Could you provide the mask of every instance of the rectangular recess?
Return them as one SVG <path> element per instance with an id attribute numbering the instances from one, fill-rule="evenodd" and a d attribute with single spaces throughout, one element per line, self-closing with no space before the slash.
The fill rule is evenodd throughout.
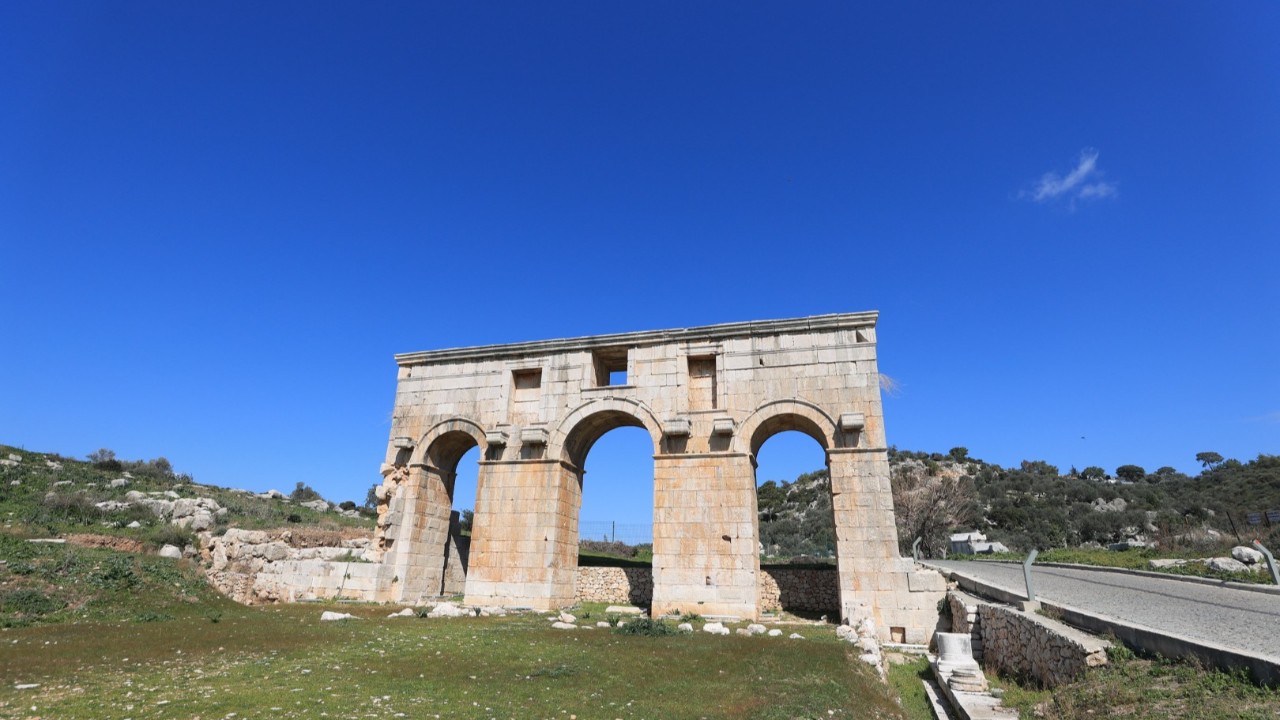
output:
<path id="1" fill-rule="evenodd" d="M 531 422 L 537 422 L 540 418 L 541 382 L 542 368 L 512 370 L 512 390 L 510 398 L 509 413 L 510 422 L 521 425 Z"/>
<path id="2" fill-rule="evenodd" d="M 715 355 L 688 356 L 688 383 L 689 409 L 695 411 L 713 409 L 717 408 L 717 364 Z"/>
<path id="3" fill-rule="evenodd" d="M 629 348 L 625 347 L 614 347 L 597 349 L 592 352 L 595 381 L 597 387 L 628 385 L 628 370 Z"/>

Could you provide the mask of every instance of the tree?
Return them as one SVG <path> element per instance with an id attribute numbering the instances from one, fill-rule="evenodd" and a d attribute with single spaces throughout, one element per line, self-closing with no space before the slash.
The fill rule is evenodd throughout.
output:
<path id="1" fill-rule="evenodd" d="M 1137 482 L 1143 479 L 1146 475 L 1146 471 L 1140 466 L 1129 464 L 1118 467 L 1115 472 L 1116 476 L 1128 482 Z"/>
<path id="2" fill-rule="evenodd" d="M 1087 480 L 1099 481 L 1105 479 L 1106 475 L 1105 471 L 1103 468 L 1096 466 L 1088 466 L 1081 473 L 1081 477 Z"/>
<path id="3" fill-rule="evenodd" d="M 961 446 L 959 447 L 954 447 L 949 450 L 948 455 L 954 460 L 960 462 L 966 461 L 968 458 L 968 449 Z"/>
<path id="4" fill-rule="evenodd" d="M 96 464 L 109 462 L 115 460 L 116 458 L 114 451 L 106 448 L 102 448 L 97 451 L 90 453 L 87 457 L 90 462 Z"/>
<path id="5" fill-rule="evenodd" d="M 380 484 L 373 484 L 369 489 L 362 507 L 366 510 L 372 512 L 377 510 L 378 504 L 377 489 Z"/>
<path id="6" fill-rule="evenodd" d="M 1195 459 L 1203 465 L 1206 470 L 1212 469 L 1223 462 L 1223 456 L 1216 452 L 1208 451 L 1195 454 Z"/>
<path id="7" fill-rule="evenodd" d="M 323 499 L 319 493 L 302 482 L 300 480 L 293 491 L 290 495 L 290 499 L 295 502 L 306 502 Z"/>
<path id="8" fill-rule="evenodd" d="M 1022 471 L 1033 475 L 1048 477 L 1055 477 L 1059 476 L 1059 469 L 1055 466 L 1041 460 L 1030 461 L 1024 460 L 1021 464 Z"/>
<path id="9" fill-rule="evenodd" d="M 460 511 L 459 526 L 459 531 L 461 535 L 471 536 L 474 522 L 474 511 L 470 509 L 464 509 Z"/>

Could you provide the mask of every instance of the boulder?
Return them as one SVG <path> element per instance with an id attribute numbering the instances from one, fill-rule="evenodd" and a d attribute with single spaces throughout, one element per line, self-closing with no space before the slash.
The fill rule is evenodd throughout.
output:
<path id="1" fill-rule="evenodd" d="M 179 559 L 182 557 L 182 550 L 176 546 L 170 544 L 166 544 L 159 550 L 159 555 L 166 558 Z"/>
<path id="2" fill-rule="evenodd" d="M 390 613 L 387 618 L 413 617 L 416 615 L 415 611 L 411 608 L 406 607 L 398 612 Z"/>
<path id="3" fill-rule="evenodd" d="M 326 611 L 322 613 L 320 620 L 323 621 L 336 621 L 354 619 L 359 619 L 348 613 L 340 613 L 332 611 Z"/>
<path id="4" fill-rule="evenodd" d="M 601 628 L 609 628 L 610 624 L 606 621 L 597 621 L 596 627 Z"/>
<path id="5" fill-rule="evenodd" d="M 327 501 L 320 499 L 301 503 L 302 506 L 319 511 L 324 512 L 329 510 L 331 506 Z"/>
<path id="6" fill-rule="evenodd" d="M 428 614 L 429 618 L 444 618 L 463 617 L 470 614 L 466 609 L 462 608 L 451 602 L 443 602 L 435 606 Z"/>
<path id="7" fill-rule="evenodd" d="M 10 453 L 7 457 L 8 460 L 14 463 L 20 463 L 22 460 L 22 456 L 16 454 Z"/>
<path id="8" fill-rule="evenodd" d="M 1222 557 L 1223 558 L 1212 558 L 1205 560 L 1205 564 L 1210 570 L 1220 572 L 1246 572 L 1250 570 L 1249 566 L 1235 559 Z"/>
<path id="9" fill-rule="evenodd" d="M 610 605 L 605 609 L 606 614 L 633 615 L 639 615 L 643 614 L 643 610 L 639 607 L 631 606 Z"/>
<path id="10" fill-rule="evenodd" d="M 777 637 L 783 634 L 782 630 L 776 628 L 768 630 L 767 636 L 772 637 Z"/>
<path id="11" fill-rule="evenodd" d="M 721 622 L 708 622 L 702 627 L 702 631 L 708 633 L 716 635 L 727 635 L 731 633 Z"/>
<path id="12" fill-rule="evenodd" d="M 1180 567 L 1185 565 L 1189 562 L 1184 559 L 1153 559 L 1148 562 L 1149 569 L 1157 570 L 1175 567 Z"/>
<path id="13" fill-rule="evenodd" d="M 1260 551 L 1246 546 L 1237 546 L 1232 549 L 1231 554 L 1232 558 L 1247 565 L 1254 565 L 1265 561 L 1265 556 Z"/>
<path id="14" fill-rule="evenodd" d="M 677 626 L 677 630 L 682 632 L 691 633 L 693 632 L 693 626 L 689 623 L 681 623 Z"/>
<path id="15" fill-rule="evenodd" d="M 566 612 L 561 612 L 558 617 L 559 622 L 570 624 L 576 623 L 576 617 L 573 615 Z"/>
<path id="16" fill-rule="evenodd" d="M 756 635 L 763 634 L 767 632 L 767 628 L 761 624 L 753 623 L 748 625 L 746 629 L 750 635 Z"/>
<path id="17" fill-rule="evenodd" d="M 143 527 L 139 521 L 135 520 L 126 525 L 127 528 L 135 529 Z"/>
<path id="18" fill-rule="evenodd" d="M 111 488 L 115 488 L 124 487 L 130 484 L 130 480 L 122 477 L 123 478 L 112 479 L 109 484 Z"/>
<path id="19" fill-rule="evenodd" d="M 575 624 L 558 621 L 553 623 L 551 627 L 556 629 L 569 630 L 576 629 L 577 627 Z"/>

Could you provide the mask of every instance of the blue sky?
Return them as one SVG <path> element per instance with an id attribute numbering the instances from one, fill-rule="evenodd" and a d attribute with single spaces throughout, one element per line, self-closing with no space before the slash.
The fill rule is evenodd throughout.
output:
<path id="1" fill-rule="evenodd" d="M 901 448 L 944 451 L 957 444 L 1002 465 L 1040 458 L 1061 466 L 1169 465 L 1191 473 L 1199 450 L 1245 459 L 1280 451 L 1280 7 L 1272 3 L 883 4 L 545 3 L 59 3 L 0 5 L 0 378 L 0 442 L 78 456 L 106 446 L 126 458 L 165 456 L 200 481 L 258 489 L 308 483 L 332 499 L 362 499 L 385 453 L 397 352 L 878 308 L 881 369 L 901 385 L 885 402 L 888 439 Z M 617 430 L 591 454 L 584 519 L 644 520 L 650 458 L 644 444 Z M 780 437 L 762 450 L 761 478 L 789 478 L 822 462 L 815 445 Z"/>

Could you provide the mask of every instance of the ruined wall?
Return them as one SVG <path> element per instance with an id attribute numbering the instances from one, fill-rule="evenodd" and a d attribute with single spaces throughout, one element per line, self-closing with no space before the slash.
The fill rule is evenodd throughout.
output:
<path id="1" fill-rule="evenodd" d="M 449 577 L 447 523 L 457 462 L 472 446 L 481 448 L 476 510 L 465 591 L 467 603 L 552 609 L 574 602 L 578 523 L 587 453 L 599 436 L 619 426 L 643 427 L 652 439 L 655 471 L 653 610 L 757 617 L 762 607 L 755 500 L 754 455 L 777 432 L 795 430 L 807 434 L 824 449 L 831 474 L 838 561 L 838 614 L 851 622 L 871 618 L 883 636 L 927 643 L 944 586 L 941 576 L 898 556 L 876 356 L 876 313 L 856 313 L 403 354 L 397 356 L 398 380 L 379 507 L 377 599 L 410 603 L 429 601 L 458 579 Z"/>

